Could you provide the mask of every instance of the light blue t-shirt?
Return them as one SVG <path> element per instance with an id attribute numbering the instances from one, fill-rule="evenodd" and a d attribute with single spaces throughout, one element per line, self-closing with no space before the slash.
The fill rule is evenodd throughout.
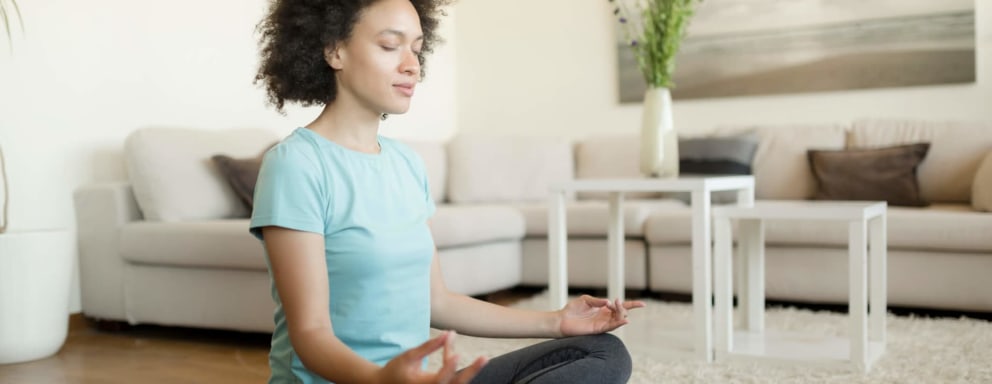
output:
<path id="1" fill-rule="evenodd" d="M 275 226 L 322 234 L 325 240 L 325 254 L 329 287 L 329 308 L 334 334 L 344 343 L 361 356 L 381 366 L 400 353 L 424 342 L 429 338 L 430 316 L 430 267 L 435 247 L 427 222 L 435 208 L 429 192 L 423 160 L 402 143 L 379 136 L 380 154 L 368 154 L 347 149 L 306 128 L 298 128 L 289 136 L 267 152 L 264 157 L 255 190 L 250 232 L 263 241 L 260 227 Z M 291 346 L 284 312 L 274 281 L 271 288 L 276 307 L 274 315 L 275 324 L 270 353 L 271 383 L 327 383 L 305 368 Z"/>

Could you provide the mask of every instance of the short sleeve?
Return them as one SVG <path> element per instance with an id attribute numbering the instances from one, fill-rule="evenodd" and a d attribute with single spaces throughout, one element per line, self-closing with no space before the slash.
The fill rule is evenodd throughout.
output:
<path id="1" fill-rule="evenodd" d="M 320 164 L 313 158 L 308 156 L 295 148 L 279 145 L 268 152 L 263 159 L 255 189 L 253 210 L 250 225 L 250 231 L 257 239 L 262 239 L 261 227 L 276 226 L 294 230 L 324 234 L 325 230 L 325 206 Z"/>

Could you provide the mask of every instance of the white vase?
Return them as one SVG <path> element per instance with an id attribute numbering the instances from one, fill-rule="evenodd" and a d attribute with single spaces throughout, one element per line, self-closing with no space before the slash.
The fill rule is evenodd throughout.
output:
<path id="1" fill-rule="evenodd" d="M 641 173 L 645 176 L 652 177 L 671 178 L 679 176 L 678 136 L 673 123 L 671 95 L 668 88 L 649 88 L 646 92 L 643 105 L 641 140 Z"/>
<path id="2" fill-rule="evenodd" d="M 75 267 L 75 243 L 73 235 L 67 230 L 38 230 L 34 231 L 14 231 L 0 235 L 0 364 L 18 363 L 47 357 L 56 353 L 62 346 L 67 336 L 72 274 Z"/>

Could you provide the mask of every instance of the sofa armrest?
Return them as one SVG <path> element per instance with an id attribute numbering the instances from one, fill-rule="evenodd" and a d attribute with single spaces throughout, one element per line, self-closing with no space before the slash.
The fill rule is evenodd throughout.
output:
<path id="1" fill-rule="evenodd" d="M 141 220 L 142 216 L 129 183 L 122 182 L 85 185 L 75 191 L 74 196 L 80 264 L 79 264 L 82 312 L 87 316 L 102 319 L 126 320 L 124 297 L 124 263 L 119 251 L 119 236 L 121 226 L 129 222 Z"/>

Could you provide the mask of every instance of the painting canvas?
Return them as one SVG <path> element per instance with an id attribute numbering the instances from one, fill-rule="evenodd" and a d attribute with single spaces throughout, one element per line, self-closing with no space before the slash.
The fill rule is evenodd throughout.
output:
<path id="1" fill-rule="evenodd" d="M 704 0 L 698 5 L 676 60 L 672 98 L 691 99 L 918 86 L 976 82 L 975 0 Z M 646 86 L 633 54 L 617 29 L 620 102 L 642 102 Z"/>

